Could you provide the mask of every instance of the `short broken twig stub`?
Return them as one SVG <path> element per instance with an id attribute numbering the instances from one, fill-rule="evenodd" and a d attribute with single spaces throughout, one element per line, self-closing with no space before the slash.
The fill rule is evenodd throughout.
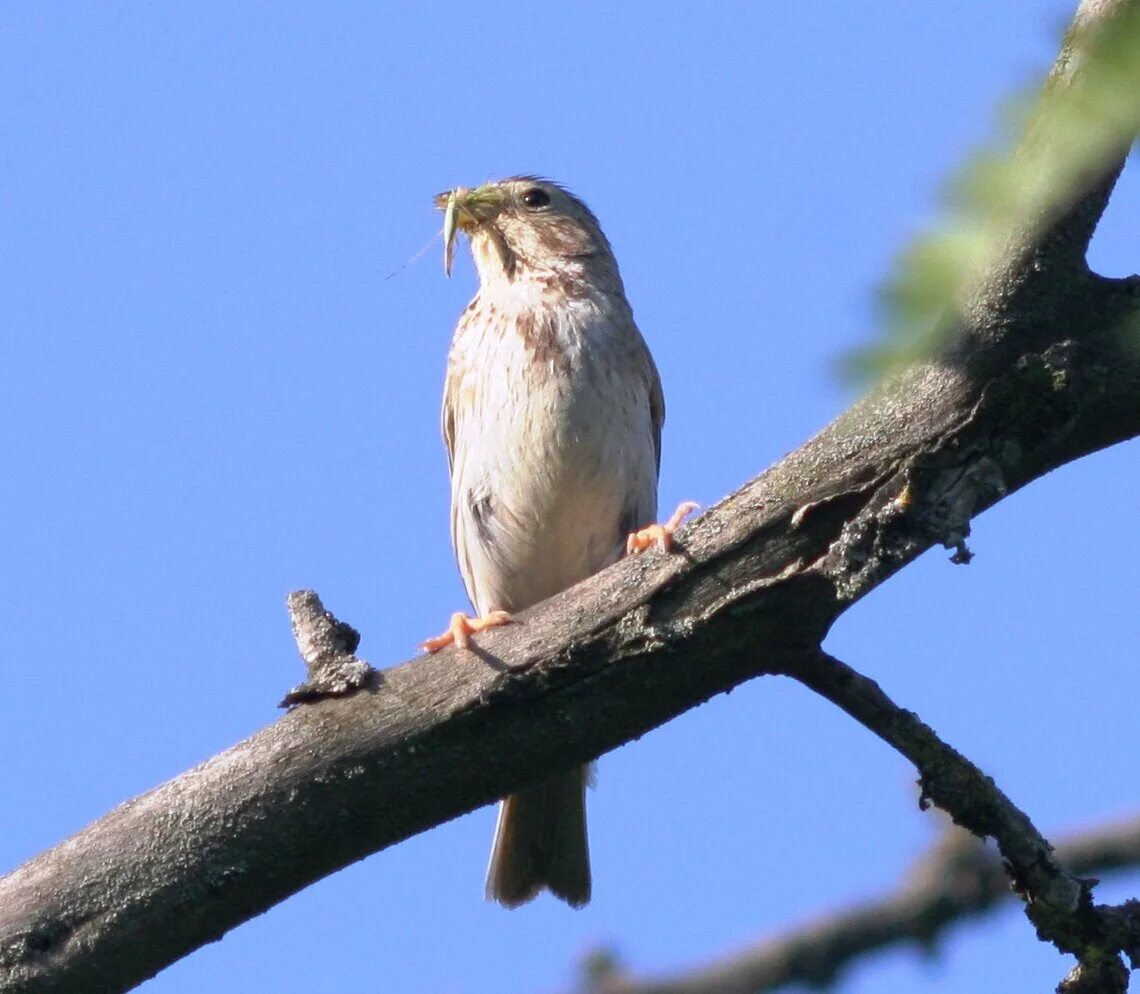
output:
<path id="1" fill-rule="evenodd" d="M 355 629 L 326 610 L 315 590 L 302 590 L 289 593 L 287 600 L 293 633 L 299 651 L 308 671 L 308 680 L 289 691 L 279 705 L 284 708 L 314 702 L 330 696 L 342 696 L 363 688 L 376 671 L 366 661 L 358 659 L 355 654 L 361 637 Z"/>

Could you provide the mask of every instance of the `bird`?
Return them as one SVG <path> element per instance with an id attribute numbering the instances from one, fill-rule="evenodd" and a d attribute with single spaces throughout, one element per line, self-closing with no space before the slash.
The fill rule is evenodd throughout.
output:
<path id="1" fill-rule="evenodd" d="M 466 233 L 480 285 L 458 321 L 448 356 L 441 419 L 450 472 L 452 541 L 462 579 L 477 615 L 454 614 L 446 631 L 422 644 L 431 653 L 453 644 L 466 649 L 473 634 L 514 621 L 512 615 L 576 584 L 628 554 L 671 545 L 674 530 L 697 505 L 685 501 L 665 524 L 655 523 L 665 403 L 658 370 L 633 317 L 613 251 L 596 218 L 584 202 L 555 181 L 522 174 L 474 187 L 457 187 L 436 196 L 434 205 L 444 213 L 445 272 L 450 275 L 457 232 Z M 584 794 L 593 771 L 579 766 L 513 793 L 501 802 L 486 879 L 485 897 L 512 909 L 546 889 L 573 907 L 583 907 L 592 897 Z"/>

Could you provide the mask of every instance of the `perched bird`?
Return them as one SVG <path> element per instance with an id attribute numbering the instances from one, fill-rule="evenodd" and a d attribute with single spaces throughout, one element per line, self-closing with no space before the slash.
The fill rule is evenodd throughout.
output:
<path id="1" fill-rule="evenodd" d="M 655 524 L 664 402 L 658 372 L 633 318 L 610 246 L 591 210 L 562 186 L 536 177 L 518 176 L 469 189 L 459 188 L 438 195 L 435 205 L 445 212 L 445 268 L 449 273 L 457 229 L 468 234 L 480 287 L 458 322 L 449 354 L 442 410 L 442 427 L 451 473 L 451 534 L 461 574 L 478 616 L 454 615 L 449 630 L 423 644 L 431 652 L 453 643 L 466 647 L 470 634 L 511 621 L 510 615 L 562 591 L 632 552 L 657 543 L 667 549 L 674 529 L 695 505 L 684 504 L 667 524 Z M 590 768 L 581 766 L 520 791 L 502 801 L 486 881 L 486 896 L 510 908 L 525 903 L 545 888 L 574 907 L 588 903 L 591 892 L 584 796 Z"/>

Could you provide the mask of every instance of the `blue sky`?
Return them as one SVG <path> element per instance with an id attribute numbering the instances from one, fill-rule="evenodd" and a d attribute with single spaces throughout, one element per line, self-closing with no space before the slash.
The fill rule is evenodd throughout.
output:
<path id="1" fill-rule="evenodd" d="M 465 601 L 448 542 L 446 464 L 437 427 L 444 358 L 454 321 L 475 287 L 464 253 L 446 282 L 440 255 L 432 193 L 506 174 L 535 171 L 564 181 L 591 204 L 614 244 L 638 321 L 658 360 L 668 400 L 660 501 L 714 501 L 801 443 L 855 398 L 833 372 L 839 355 L 876 334 L 875 290 L 904 240 L 936 216 L 946 175 L 995 128 L 1002 101 L 1048 66 L 1072 8 L 1056 0 L 951 4 L 689 5 L 8 3 L 0 11 L 0 216 L 2 557 L 7 583 L 0 613 L 8 653 L 0 705 L 0 772 L 7 800 L 0 830 L 0 872 L 275 719 L 275 701 L 302 676 L 283 605 L 287 590 L 308 586 L 363 632 L 362 655 L 381 666 L 404 660 Z M 932 819 L 917 810 L 909 765 L 833 708 L 787 680 L 764 679 L 715 701 L 603 759 L 590 804 L 596 900 L 577 914 L 546 898 L 512 914 L 482 903 L 482 878 L 494 815 L 488 807 L 346 869 L 169 969 L 142 988 L 150 994 L 394 990 L 414 994 L 534 993 L 567 987 L 584 951 L 611 944 L 634 971 L 677 970 L 893 884 L 932 838 Z M 1133 444 L 1054 473 L 977 520 L 968 568 L 936 549 L 847 614 L 827 644 L 990 772 L 1048 835 L 1137 811 L 1134 659 L 1140 628 L 1135 602 L 1137 476 Z M 844 992 L 1050 989 L 1068 968 L 1014 911 L 955 932 L 933 960 L 905 951 L 877 957 L 847 974 Z M 1093 265 L 1111 276 L 1136 270 L 1140 182 L 1132 165 L 1095 240 Z M 1140 895 L 1140 874 L 1100 888 L 1102 900 Z"/>

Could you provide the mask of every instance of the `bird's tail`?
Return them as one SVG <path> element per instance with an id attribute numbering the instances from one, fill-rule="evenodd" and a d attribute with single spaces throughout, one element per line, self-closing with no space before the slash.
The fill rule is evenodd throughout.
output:
<path id="1" fill-rule="evenodd" d="M 559 775 L 507 797 L 501 804 L 486 880 L 486 897 L 508 907 L 515 907 L 533 899 L 544 887 L 573 907 L 585 906 L 591 897 L 591 886 L 585 808 L 585 791 L 590 767 L 581 767 Z"/>

